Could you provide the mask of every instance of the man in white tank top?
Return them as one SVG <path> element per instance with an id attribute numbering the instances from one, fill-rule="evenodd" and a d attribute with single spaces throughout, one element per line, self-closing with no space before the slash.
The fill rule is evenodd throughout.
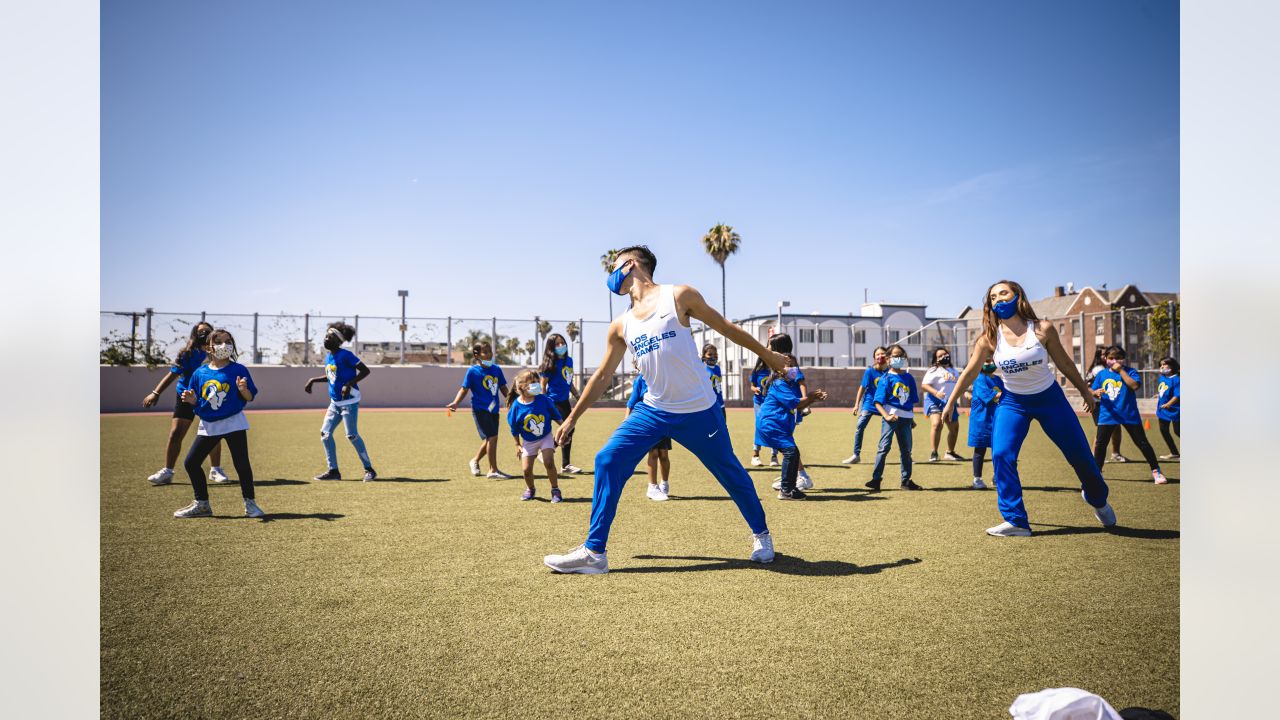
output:
<path id="1" fill-rule="evenodd" d="M 545 556 L 544 563 L 555 571 L 565 573 L 600 574 L 609 572 L 605 548 L 622 489 L 642 457 L 663 437 L 669 437 L 689 449 L 722 484 L 745 518 L 753 534 L 752 561 L 768 563 L 775 557 L 765 515 L 750 476 L 734 454 L 722 414 L 716 407 L 716 396 L 688 323 L 694 318 L 757 355 L 778 372 L 786 366 L 784 356 L 767 349 L 754 338 L 709 306 L 697 290 L 688 286 L 658 285 L 652 280 L 657 258 L 643 245 L 620 250 L 607 284 L 612 292 L 631 297 L 631 308 L 610 324 L 604 359 L 583 389 L 580 400 L 556 432 L 559 443 L 608 386 L 625 353 L 631 352 L 649 391 L 595 457 L 595 482 L 590 524 L 586 542 L 566 554 Z"/>

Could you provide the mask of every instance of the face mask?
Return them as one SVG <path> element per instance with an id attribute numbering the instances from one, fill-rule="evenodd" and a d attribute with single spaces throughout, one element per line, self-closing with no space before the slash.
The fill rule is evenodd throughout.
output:
<path id="1" fill-rule="evenodd" d="M 991 374 L 995 372 L 997 366 L 993 363 L 988 363 L 981 366 L 981 371 L 986 374 Z"/>
<path id="2" fill-rule="evenodd" d="M 213 356 L 217 359 L 223 360 L 228 359 L 232 356 L 233 348 L 232 344 L 219 344 L 214 346 L 213 347 Z"/>
<path id="3" fill-rule="evenodd" d="M 567 345 L 560 345 L 555 347 L 554 351 L 556 355 L 562 357 L 566 355 L 568 351 Z"/>
<path id="4" fill-rule="evenodd" d="M 709 357 L 704 359 L 704 363 L 709 366 L 718 364 L 718 358 L 714 357 Z"/>
<path id="5" fill-rule="evenodd" d="M 628 260 L 610 274 L 607 280 L 607 286 L 609 290 L 615 294 L 622 295 L 622 284 L 631 272 L 629 268 L 634 261 Z"/>
<path id="6" fill-rule="evenodd" d="M 211 333 L 207 331 L 202 332 L 197 332 L 196 339 L 197 343 L 202 346 L 206 345 L 208 341 L 209 337 Z"/>
<path id="7" fill-rule="evenodd" d="M 479 362 L 484 367 L 488 367 L 492 366 L 493 362 L 492 360 L 481 359 Z"/>
<path id="8" fill-rule="evenodd" d="M 1008 319 L 1012 317 L 1016 314 L 1019 297 L 1016 294 L 1012 299 L 1005 301 L 993 303 L 992 309 L 999 319 Z"/>
<path id="9" fill-rule="evenodd" d="M 881 366 L 885 366 L 888 362 L 888 358 L 881 356 L 882 357 L 877 357 L 874 361 L 876 365 Z"/>
<path id="10" fill-rule="evenodd" d="M 784 371 L 783 375 L 787 381 L 794 381 L 800 376 L 800 368 L 792 366 L 794 367 L 787 367 Z"/>
<path id="11" fill-rule="evenodd" d="M 536 382 L 530 384 L 527 389 L 527 393 L 532 396 L 542 395 L 543 390 L 541 384 Z"/>
<path id="12" fill-rule="evenodd" d="M 951 364 L 951 359 L 949 355 L 942 357 L 938 359 L 937 363 L 941 366 L 947 366 Z"/>
<path id="13" fill-rule="evenodd" d="M 1172 368 L 1160 368 L 1160 374 L 1165 376 L 1169 376 L 1173 375 Z"/>
<path id="14" fill-rule="evenodd" d="M 894 357 L 890 359 L 890 367 L 894 369 L 903 369 L 906 365 L 906 358 L 902 357 Z"/>

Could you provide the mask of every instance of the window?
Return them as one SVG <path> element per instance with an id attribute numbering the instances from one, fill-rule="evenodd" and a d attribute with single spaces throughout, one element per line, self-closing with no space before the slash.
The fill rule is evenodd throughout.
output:
<path id="1" fill-rule="evenodd" d="M 1100 315 L 1095 317 L 1095 334 L 1100 336 L 1104 334 L 1105 326 L 1105 318 Z"/>
<path id="2" fill-rule="evenodd" d="M 854 341 L 861 344 L 866 343 L 866 330 L 854 330 Z"/>
<path id="3" fill-rule="evenodd" d="M 899 342 L 900 337 L 900 331 L 896 330 L 887 330 L 887 342 L 891 344 Z"/>
<path id="4" fill-rule="evenodd" d="M 799 330 L 799 342 L 806 343 L 810 343 L 814 342 L 814 330 L 811 328 Z"/>
<path id="5" fill-rule="evenodd" d="M 834 342 L 834 333 L 833 329 L 820 329 L 818 332 L 818 341 L 822 343 L 830 343 Z"/>
<path id="6" fill-rule="evenodd" d="M 800 356 L 798 359 L 801 366 L 810 367 L 814 365 L 814 358 L 811 356 Z"/>
<path id="7" fill-rule="evenodd" d="M 1066 335 L 1065 323 L 1058 323 L 1057 330 L 1060 336 Z"/>
<path id="8" fill-rule="evenodd" d="M 913 367 L 917 368 L 919 367 L 923 367 L 923 362 L 921 358 L 912 357 L 908 359 L 908 367 Z"/>
<path id="9" fill-rule="evenodd" d="M 834 367 L 835 365 L 833 357 L 818 357 L 818 367 Z"/>

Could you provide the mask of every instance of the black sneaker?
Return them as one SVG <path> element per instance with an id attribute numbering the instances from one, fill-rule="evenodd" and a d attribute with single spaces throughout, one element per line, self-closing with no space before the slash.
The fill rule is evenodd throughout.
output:
<path id="1" fill-rule="evenodd" d="M 318 481 L 337 480 L 342 480 L 341 475 L 338 469 L 334 468 L 330 468 L 324 473 L 313 478 L 313 479 Z"/>
<path id="2" fill-rule="evenodd" d="M 933 452 L 930 456 L 928 462 L 931 463 L 935 463 L 939 461 L 939 457 L 937 453 Z"/>
<path id="3" fill-rule="evenodd" d="M 910 480 L 907 480 L 900 485 L 900 489 L 904 490 L 917 491 L 925 489 Z"/>
<path id="4" fill-rule="evenodd" d="M 877 491 L 881 489 L 881 481 L 877 480 L 872 480 L 865 483 L 865 487 Z"/>
<path id="5" fill-rule="evenodd" d="M 788 490 L 784 489 L 779 491 L 778 498 L 780 500 L 804 500 L 807 496 L 804 492 L 798 489 Z"/>
<path id="6" fill-rule="evenodd" d="M 375 470 L 371 467 L 365 469 L 365 473 L 363 479 L 364 482 L 371 482 L 377 479 L 377 474 Z"/>

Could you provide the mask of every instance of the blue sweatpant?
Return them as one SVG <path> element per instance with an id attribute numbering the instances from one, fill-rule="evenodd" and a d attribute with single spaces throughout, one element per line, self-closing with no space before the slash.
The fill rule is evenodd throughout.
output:
<path id="1" fill-rule="evenodd" d="M 721 409 L 714 407 L 695 413 L 672 413 L 656 409 L 642 402 L 637 405 L 594 458 L 594 488 L 589 531 L 585 546 L 594 552 L 604 552 L 622 490 L 639 462 L 660 439 L 670 437 L 693 453 L 716 478 L 729 494 L 753 532 L 757 534 L 768 531 L 765 514 L 750 476 L 734 454 Z"/>
<path id="2" fill-rule="evenodd" d="M 1108 490 L 1079 421 L 1060 387 L 1056 384 L 1039 393 L 1026 396 L 1006 391 L 995 411 L 992 439 L 992 457 L 993 477 L 998 497 L 998 508 L 1004 520 L 1015 526 L 1030 529 L 1022 497 L 1022 489 L 1017 467 L 1018 454 L 1033 420 L 1038 421 L 1046 434 L 1058 447 L 1075 472 L 1083 489 L 1086 502 L 1097 509 L 1107 505 Z"/>

